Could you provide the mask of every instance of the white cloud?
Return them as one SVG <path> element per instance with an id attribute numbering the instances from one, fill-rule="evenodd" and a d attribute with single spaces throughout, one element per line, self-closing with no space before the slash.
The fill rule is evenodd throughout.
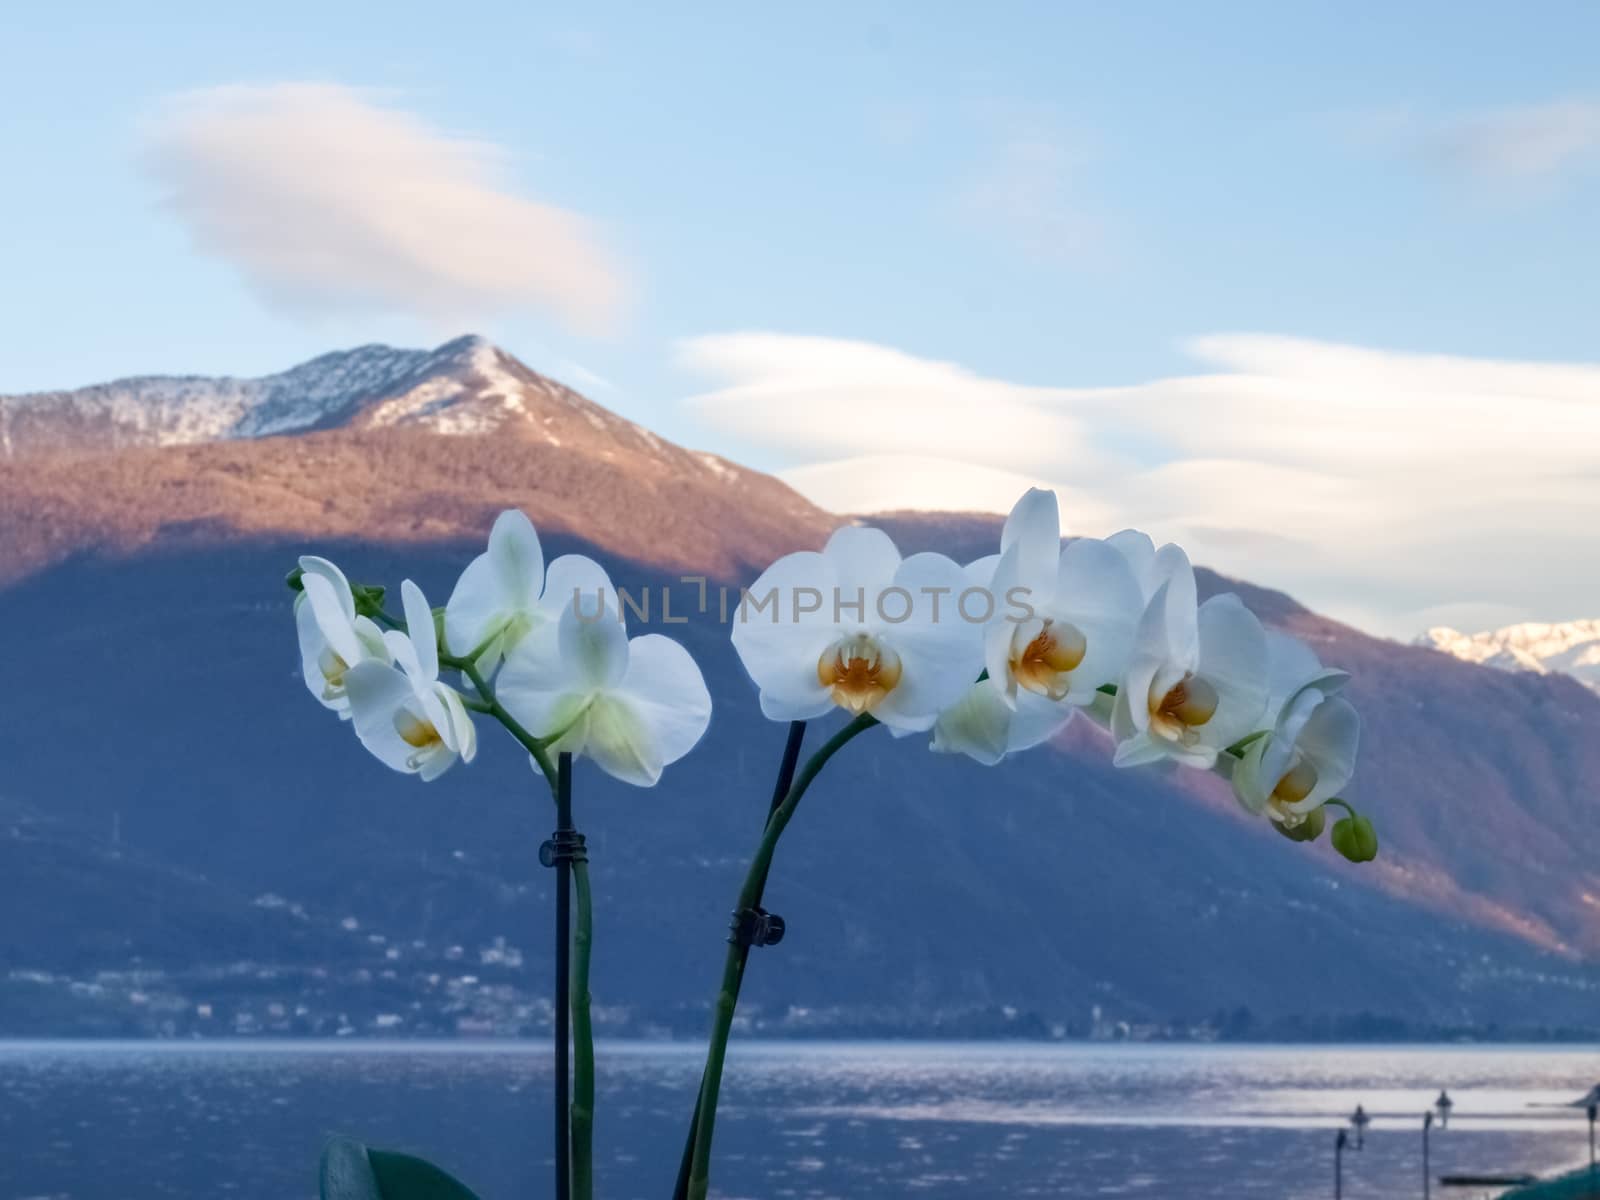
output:
<path id="1" fill-rule="evenodd" d="M 1600 561 L 1594 539 L 1600 524 L 1600 365 L 1530 363 L 1395 353 L 1259 334 L 1214 335 L 1188 342 L 1201 373 L 1100 389 L 1045 388 L 987 378 L 959 366 L 859 342 L 749 332 L 692 339 L 680 346 L 680 361 L 723 385 L 688 401 L 701 420 L 788 468 L 784 476 L 815 501 L 840 511 L 917 507 L 1002 509 L 1028 482 L 1067 483 L 1064 508 L 1077 531 L 1103 534 L 1130 523 L 1185 543 L 1199 560 L 1256 582 L 1285 588 L 1320 610 L 1399 636 L 1418 631 L 1444 611 L 1495 613 L 1496 621 L 1600 615 Z"/>
<path id="2" fill-rule="evenodd" d="M 1572 99 L 1540 105 L 1502 109 L 1449 122 L 1434 132 L 1429 145 L 1443 160 L 1490 179 L 1515 181 L 1550 178 L 1580 167 L 1600 164 L 1600 102 Z"/>
<path id="3" fill-rule="evenodd" d="M 145 159 L 169 206 L 203 251 L 230 262 L 270 301 L 298 311 L 378 311 L 460 322 L 529 307 L 544 308 L 577 329 L 599 333 L 616 325 L 631 287 L 590 222 L 577 214 L 512 194 L 500 178 L 505 155 L 490 143 L 445 133 L 410 113 L 378 103 L 367 93 L 329 84 L 286 83 L 208 89 L 175 96 L 147 123 Z"/>
<path id="4" fill-rule="evenodd" d="M 1067 533 L 1108 519 L 1108 514 L 1092 498 L 1055 479 L 979 465 L 950 458 L 894 454 L 874 454 L 781 470 L 780 477 L 801 493 L 811 497 L 827 497 L 828 507 L 837 512 L 869 513 L 908 509 L 972 512 L 1007 512 L 1018 496 L 1033 486 L 1056 490 L 1070 519 Z"/>
<path id="5" fill-rule="evenodd" d="M 1389 150 L 1459 178 L 1504 189 L 1552 183 L 1600 166 L 1600 99 L 1573 97 L 1550 102 L 1444 115 L 1403 107 L 1368 111 L 1344 122 L 1358 144 Z"/>

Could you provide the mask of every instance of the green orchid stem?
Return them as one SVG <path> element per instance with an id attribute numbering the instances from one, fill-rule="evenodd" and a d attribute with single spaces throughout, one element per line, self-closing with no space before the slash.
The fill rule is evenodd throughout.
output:
<path id="1" fill-rule="evenodd" d="M 475 661 L 440 654 L 441 665 L 462 671 L 471 682 L 483 707 L 473 706 L 475 711 L 480 711 L 493 716 L 529 752 L 552 787 L 556 787 L 556 770 L 549 753 L 550 740 L 535 738 L 502 706 Z"/>
<path id="2" fill-rule="evenodd" d="M 766 813 L 766 821 L 770 820 L 787 795 L 793 783 L 805 737 L 807 721 L 791 721 L 773 791 Z M 696 1103 L 689 1122 L 673 1193 L 673 1200 L 686 1200 L 700 1114 L 700 1094 L 697 1089 Z M 742 988 L 743 973 L 747 965 L 750 947 L 742 944 L 739 948 L 739 983 Z M 760 905 L 766 882 L 764 876 L 757 891 L 756 904 Z M 703 1071 L 702 1088 L 705 1076 Z"/>
<path id="3" fill-rule="evenodd" d="M 592 941 L 592 902 L 587 862 L 579 861 L 572 866 L 575 900 L 570 1001 L 574 1062 L 570 1130 L 572 1153 L 571 1175 L 573 1200 L 593 1200 L 593 1130 L 595 1103 L 595 1070 L 589 982 Z"/>
<path id="4" fill-rule="evenodd" d="M 723 1068 L 743 974 L 744 957 L 740 946 L 730 938 L 719 992 L 713 1012 L 713 1021 L 699 1103 L 693 1155 L 688 1187 L 688 1200 L 704 1200 L 708 1193 L 710 1154 Z M 747 871 L 735 909 L 741 911 L 758 905 L 778 842 L 811 782 L 837 751 L 859 734 L 879 723 L 870 714 L 862 713 L 841 729 L 806 761 L 781 804 L 772 813 Z"/>
<path id="5" fill-rule="evenodd" d="M 1339 798 L 1331 798 L 1325 802 L 1325 806 L 1336 806 L 1344 809 L 1349 816 L 1353 818 L 1359 816 L 1358 812 L 1344 800 Z"/>

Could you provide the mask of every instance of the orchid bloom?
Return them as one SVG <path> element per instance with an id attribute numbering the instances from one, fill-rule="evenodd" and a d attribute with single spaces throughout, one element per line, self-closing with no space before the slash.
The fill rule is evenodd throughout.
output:
<path id="1" fill-rule="evenodd" d="M 1081 537 L 1062 548 L 1057 500 L 1054 493 L 1033 488 L 1018 501 L 1003 528 L 999 560 L 981 560 L 967 569 L 980 577 L 991 562 L 994 570 L 980 583 L 1003 609 L 983 631 L 987 677 L 970 686 L 957 703 L 940 715 L 934 731 L 933 750 L 963 753 L 987 764 L 1047 740 L 1067 724 L 1078 708 L 1093 703 L 1099 687 L 1119 679 L 1126 665 L 1143 599 L 1126 558 L 1106 542 Z"/>
<path id="2" fill-rule="evenodd" d="M 774 562 L 746 592 L 736 617 L 732 641 L 748 674 L 759 688 L 762 712 L 772 720 L 803 720 L 818 717 L 837 707 L 854 715 L 869 714 L 898 734 L 927 731 L 979 674 L 982 664 L 981 626 L 962 613 L 963 596 L 972 586 L 959 565 L 941 554 L 918 553 L 904 559 L 887 534 L 875 528 L 847 526 L 835 531 L 821 552 L 795 552 Z"/>
<path id="3" fill-rule="evenodd" d="M 1160 585 L 1174 574 L 1191 569 L 1187 556 L 1179 545 L 1168 543 L 1157 548 L 1152 538 L 1141 530 L 1125 529 L 1111 535 L 1105 539 L 1107 543 L 1117 549 L 1127 561 L 1140 588 L 1142 605 L 1147 605 Z"/>
<path id="4" fill-rule="evenodd" d="M 304 681 L 310 693 L 325 707 L 338 713 L 342 721 L 350 719 L 346 682 L 347 673 L 354 665 L 369 659 L 388 664 L 392 659 L 380 629 L 369 617 L 357 615 L 351 586 L 342 571 L 329 560 L 313 556 L 300 557 L 301 591 L 294 605 Z"/>
<path id="5" fill-rule="evenodd" d="M 1219 595 L 1198 606 L 1194 573 L 1184 557 L 1156 589 L 1138 624 L 1132 654 L 1112 709 L 1110 730 L 1117 744 L 1114 760 L 1118 766 L 1138 765 L 1167 758 L 1202 768 L 1211 768 L 1222 751 L 1256 728 L 1268 701 L 1268 669 L 1266 635 L 1259 622 L 1233 594 Z"/>
<path id="6" fill-rule="evenodd" d="M 401 586 L 407 633 L 391 630 L 383 637 L 397 667 L 373 659 L 355 665 L 345 675 L 350 709 L 358 737 L 370 752 L 391 768 L 432 781 L 459 760 L 470 762 L 476 753 L 476 731 L 458 693 L 438 679 L 439 659 L 434 615 L 417 585 L 408 579 Z"/>
<path id="7" fill-rule="evenodd" d="M 495 688 L 501 705 L 535 737 L 550 740 L 549 750 L 590 757 L 609 775 L 636 786 L 654 786 L 667 766 L 686 755 L 700 740 L 710 721 L 711 698 L 697 664 L 682 645 L 656 633 L 629 639 L 619 613 L 603 611 L 595 615 L 576 602 L 561 612 L 554 637 L 525 639 L 507 658 Z"/>
<path id="8" fill-rule="evenodd" d="M 1275 821 L 1291 829 L 1343 789 L 1353 776 L 1359 744 L 1360 718 L 1353 706 L 1339 694 L 1350 677 L 1343 671 L 1324 668 L 1310 647 L 1284 634 L 1268 634 L 1269 663 L 1272 695 L 1267 711 L 1270 730 L 1249 744 L 1233 770 L 1232 781 L 1236 798 L 1251 813 L 1266 813 Z"/>
<path id="9" fill-rule="evenodd" d="M 519 510 L 503 510 L 492 527 L 486 551 L 474 559 L 462 573 L 446 605 L 444 627 L 446 646 L 457 656 L 474 658 L 480 670 L 489 675 L 535 629 L 550 626 L 578 594 L 599 593 L 594 608 L 616 607 L 615 593 L 603 567 L 582 555 L 565 555 L 546 566 L 539 538 L 529 518 Z"/>

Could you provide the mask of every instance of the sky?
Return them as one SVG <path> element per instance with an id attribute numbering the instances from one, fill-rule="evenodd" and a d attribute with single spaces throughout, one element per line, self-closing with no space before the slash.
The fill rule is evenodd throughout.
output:
<path id="1" fill-rule="evenodd" d="M 1288 592 L 1320 611 L 1390 636 L 1600 615 L 1600 295 L 1600 80 L 1596 5 L 892 4 L 787 6 L 280 4 L 254 9 L 152 2 L 144 5 L 7 6 L 0 15 L 0 394 L 76 386 L 141 372 L 265 374 L 333 348 L 376 341 L 422 347 L 471 330 L 665 436 L 772 471 L 836 512 L 941 506 L 1002 510 L 1030 483 L 1057 487 L 1070 532 L 1102 535 L 1131 524 L 1183 542 L 1197 561 Z"/>

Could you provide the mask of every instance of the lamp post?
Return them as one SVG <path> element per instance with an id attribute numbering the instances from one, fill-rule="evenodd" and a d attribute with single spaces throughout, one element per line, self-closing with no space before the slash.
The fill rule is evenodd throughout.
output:
<path id="1" fill-rule="evenodd" d="M 1434 1118 L 1434 1112 L 1430 1110 L 1424 1113 L 1422 1136 L 1422 1166 L 1423 1194 L 1424 1200 L 1428 1200 L 1431 1193 L 1430 1149 L 1430 1133 Z M 1443 1128 L 1443 1120 L 1440 1127 Z"/>
<path id="2" fill-rule="evenodd" d="M 1361 1151 L 1364 1147 L 1364 1138 L 1366 1127 L 1370 1124 L 1371 1118 L 1366 1114 L 1362 1105 L 1359 1104 L 1349 1119 L 1351 1125 L 1355 1131 L 1355 1149 Z"/>
<path id="3" fill-rule="evenodd" d="M 1342 1128 L 1337 1131 L 1335 1146 L 1335 1200 L 1342 1200 L 1342 1157 L 1348 1141 L 1347 1131 Z"/>
<path id="4" fill-rule="evenodd" d="M 1442 1089 L 1434 1106 L 1437 1113 L 1441 1130 L 1448 1128 L 1448 1120 L 1454 1104 L 1446 1090 Z"/>
<path id="5" fill-rule="evenodd" d="M 1600 1116 L 1600 1103 L 1590 1103 L 1587 1107 L 1587 1112 L 1589 1135 L 1590 1169 L 1591 1175 L 1596 1171 L 1596 1126 L 1597 1116 Z"/>

